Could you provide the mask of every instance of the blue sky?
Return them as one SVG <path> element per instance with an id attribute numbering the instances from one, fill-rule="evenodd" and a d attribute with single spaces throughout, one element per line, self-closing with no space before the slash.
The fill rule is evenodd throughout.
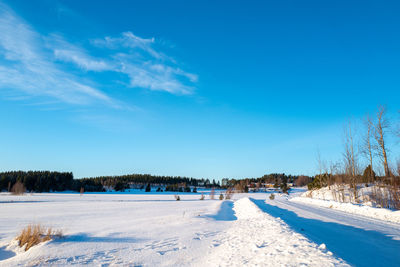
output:
<path id="1" fill-rule="evenodd" d="M 342 151 L 342 128 L 347 119 L 357 121 L 382 103 L 388 107 L 390 118 L 398 120 L 400 74 L 400 4 L 396 1 L 114 1 L 14 1 L 0 1 L 0 124 L 0 170 L 30 169 L 72 171 L 76 177 L 137 173 L 215 178 L 230 177 L 254 177 L 273 172 L 313 175 L 316 171 L 316 155 L 318 150 L 327 162 L 340 160 Z M 391 159 L 393 163 L 398 157 L 398 143 L 391 139 L 392 144 Z"/>

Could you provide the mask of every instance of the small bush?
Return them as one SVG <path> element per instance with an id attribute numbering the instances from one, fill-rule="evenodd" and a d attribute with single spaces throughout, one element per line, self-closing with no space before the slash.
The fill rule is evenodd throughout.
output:
<path id="1" fill-rule="evenodd" d="M 224 199 L 224 195 L 221 193 L 219 197 L 219 200 L 223 200 Z"/>
<path id="2" fill-rule="evenodd" d="M 53 240 L 53 239 L 62 237 L 62 231 L 58 230 L 53 230 L 52 228 L 48 228 L 44 227 L 39 224 L 35 224 L 37 225 L 29 225 L 21 231 L 21 232 L 16 238 L 19 243 L 20 248 L 21 247 L 25 246 L 25 251 L 38 244 L 49 240 Z"/>
<path id="3" fill-rule="evenodd" d="M 204 200 L 205 198 L 204 194 L 202 192 L 200 199 L 200 200 Z"/>
<path id="4" fill-rule="evenodd" d="M 18 181 L 12 186 L 11 191 L 11 193 L 14 195 L 21 195 L 25 193 L 26 189 L 24 185 L 19 181 Z"/>
<path id="5" fill-rule="evenodd" d="M 270 200 L 274 200 L 275 199 L 275 195 L 272 193 L 269 197 Z"/>
<path id="6" fill-rule="evenodd" d="M 175 197 L 176 201 L 180 201 L 180 196 L 178 195 L 173 196 Z"/>
<path id="7" fill-rule="evenodd" d="M 230 188 L 229 187 L 226 191 L 225 195 L 225 199 L 229 200 L 229 198 L 230 200 L 233 194 L 233 190 Z"/>
<path id="8" fill-rule="evenodd" d="M 209 196 L 210 194 L 210 199 L 214 200 L 215 198 L 215 190 L 216 189 L 212 188 L 210 193 Z"/>

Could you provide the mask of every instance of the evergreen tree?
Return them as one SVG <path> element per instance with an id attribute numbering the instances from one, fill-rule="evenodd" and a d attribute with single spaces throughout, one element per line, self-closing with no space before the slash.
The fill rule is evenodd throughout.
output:
<path id="1" fill-rule="evenodd" d="M 145 192 L 150 192 L 151 190 L 151 186 L 149 182 L 146 187 Z"/>
<path id="2" fill-rule="evenodd" d="M 374 182 L 376 178 L 375 173 L 372 169 L 371 171 L 371 165 L 368 165 L 365 169 L 363 173 L 363 182 L 367 184 L 371 182 Z"/>

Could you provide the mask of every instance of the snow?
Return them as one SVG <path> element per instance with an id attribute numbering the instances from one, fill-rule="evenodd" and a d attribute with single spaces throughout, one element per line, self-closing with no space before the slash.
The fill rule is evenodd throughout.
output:
<path id="1" fill-rule="evenodd" d="M 237 219 L 221 239 L 213 243 L 216 248 L 207 259 L 207 266 L 262 266 L 266 265 L 271 266 L 347 266 L 347 264 L 340 259 L 335 259 L 329 251 L 326 251 L 326 247 L 315 244 L 300 234 L 293 231 L 281 220 L 273 217 L 263 212 L 248 198 L 243 198 L 235 202 L 234 209 Z"/>
<path id="2" fill-rule="evenodd" d="M 240 265 L 257 263 L 268 266 L 301 264 L 315 266 L 320 264 L 329 265 L 346 264 L 341 260 L 336 258 L 328 251 L 292 230 L 281 220 L 272 217 L 259 209 L 247 198 L 247 194 L 235 195 L 233 201 L 210 200 L 207 195 L 206 200 L 199 200 L 201 194 L 181 194 L 181 201 L 176 201 L 171 194 L 83 194 L 49 193 L 14 196 L 2 193 L 0 197 L 0 266 L 12 266 L 83 265 L 96 266 L 100 265 L 159 266 L 204 266 L 205 261 L 214 266 Z M 33 247 L 26 252 L 18 246 L 14 238 L 22 228 L 31 223 L 36 223 L 63 230 L 64 238 L 46 242 Z"/>
<path id="3" fill-rule="evenodd" d="M 361 201 L 361 203 L 357 204 L 346 202 L 341 202 L 335 201 L 332 192 L 333 191 L 326 187 L 318 190 L 308 191 L 302 194 L 298 197 L 291 198 L 290 201 L 319 206 L 342 211 L 348 213 L 360 215 L 368 217 L 396 223 L 400 223 L 400 211 L 395 211 L 387 209 L 381 208 L 372 207 L 369 202 L 365 202 Z M 368 193 L 372 191 L 372 186 L 359 191 L 362 196 L 362 199 L 368 199 Z M 348 194 L 346 194 L 346 199 L 348 198 Z"/>
<path id="4" fill-rule="evenodd" d="M 210 200 L 207 194 L 205 200 L 200 200 L 200 194 L 179 194 L 182 200 L 176 201 L 173 194 L 165 193 L 143 193 L 135 192 L 131 194 L 106 193 L 98 194 L 47 193 L 16 196 L 0 193 L 0 266 L 61 266 L 70 265 L 87 266 L 232 266 L 337 266 L 378 264 L 391 265 L 400 265 L 400 260 L 396 253 L 400 250 L 400 224 L 391 225 L 379 220 L 364 217 L 314 205 L 292 201 L 287 196 L 276 194 L 275 200 L 270 200 L 267 193 L 235 194 L 232 200 Z M 14 239 L 21 229 L 32 222 L 63 230 L 64 238 L 42 243 L 26 251 L 20 248 Z"/>
<path id="5" fill-rule="evenodd" d="M 113 264 L 118 265 L 170 266 L 175 264 L 188 265 L 205 253 L 212 238 L 215 234 L 227 227 L 226 221 L 218 221 L 204 216 L 211 214 L 217 214 L 221 202 L 208 200 L 199 201 L 199 195 L 181 195 L 181 201 L 175 201 L 174 195 L 154 194 L 133 195 L 123 194 L 85 194 L 81 196 L 77 194 L 37 194 L 21 196 L 13 196 L 1 194 L 0 199 L 0 251 L 11 251 L 17 255 L 1 253 L 0 265 L 4 266 L 17 265 L 68 265 L 72 264 L 85 265 Z M 16 251 L 9 246 L 11 241 L 23 227 L 31 223 L 38 223 L 64 231 L 65 238 L 49 242 L 32 248 L 26 252 Z"/>
<path id="6" fill-rule="evenodd" d="M 295 231 L 300 233 L 312 241 L 318 244 L 324 244 L 334 256 L 342 259 L 352 266 L 400 266 L 400 257 L 397 255 L 400 250 L 400 224 L 363 216 L 329 208 L 293 201 L 291 201 L 291 196 L 276 195 L 275 200 L 265 199 L 255 199 L 252 201 L 264 211 L 276 218 L 280 218 Z"/>

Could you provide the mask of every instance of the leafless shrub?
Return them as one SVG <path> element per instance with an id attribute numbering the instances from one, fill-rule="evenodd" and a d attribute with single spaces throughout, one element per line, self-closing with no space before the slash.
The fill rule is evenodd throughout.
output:
<path id="1" fill-rule="evenodd" d="M 219 199 L 219 200 L 223 200 L 224 199 L 224 195 L 221 193 L 220 192 Z"/>
<path id="2" fill-rule="evenodd" d="M 43 242 L 51 240 L 62 237 L 62 231 L 60 230 L 54 230 L 51 228 L 46 228 L 39 224 L 35 224 L 37 225 L 29 225 L 23 229 L 19 235 L 16 238 L 19 243 L 20 248 L 25 246 L 25 251 L 29 250 L 31 247 Z"/>
<path id="3" fill-rule="evenodd" d="M 210 199 L 214 200 L 215 198 L 215 190 L 216 189 L 212 188 L 210 194 L 209 193 Z"/>
<path id="4" fill-rule="evenodd" d="M 308 190 L 310 191 L 307 191 L 305 195 L 307 196 L 305 197 L 312 198 L 312 196 L 313 190 Z"/>
<path id="5" fill-rule="evenodd" d="M 11 191 L 11 193 L 14 195 L 21 195 L 25 193 L 26 189 L 24 185 L 19 181 L 18 181 L 12 186 Z"/>
<path id="6" fill-rule="evenodd" d="M 397 163 L 397 175 L 399 176 L 398 179 L 400 179 L 400 160 L 398 160 Z"/>
<path id="7" fill-rule="evenodd" d="M 205 198 L 204 194 L 202 192 L 200 199 L 200 200 L 204 200 Z"/>
<path id="8" fill-rule="evenodd" d="M 174 195 L 176 201 L 180 201 L 180 196 L 178 195 Z"/>
<path id="9" fill-rule="evenodd" d="M 339 186 L 338 194 L 338 198 L 340 202 L 344 202 L 346 201 L 345 190 L 344 186 L 345 185 L 341 184 Z"/>
<path id="10" fill-rule="evenodd" d="M 274 200 L 275 199 L 275 195 L 272 193 L 269 197 L 270 200 Z"/>
<path id="11" fill-rule="evenodd" d="M 393 182 L 389 187 L 389 189 L 390 205 L 392 209 L 400 210 L 400 184 L 399 177 L 398 177 L 394 179 L 393 178 Z"/>
<path id="12" fill-rule="evenodd" d="M 389 195 L 385 185 L 381 184 L 376 184 L 375 187 L 373 187 L 371 195 L 371 202 L 375 204 L 375 206 L 384 208 L 388 208 L 389 206 Z"/>
<path id="13" fill-rule="evenodd" d="M 230 199 L 232 198 L 233 192 L 232 188 L 228 188 L 225 193 L 225 199 L 229 200 Z"/>
<path id="14" fill-rule="evenodd" d="M 312 181 L 312 179 L 310 177 L 302 175 L 300 175 L 295 181 L 295 185 L 301 187 L 306 185 Z"/>
<path id="15" fill-rule="evenodd" d="M 400 210 L 400 182 L 397 177 L 392 179 L 383 179 L 376 183 L 372 190 L 369 200 L 376 206 L 378 207 L 392 209 L 396 210 Z"/>
<path id="16" fill-rule="evenodd" d="M 338 189 L 337 191 L 338 187 L 338 184 L 337 186 L 336 184 L 332 186 L 331 189 L 332 196 L 334 201 L 335 201 L 339 202 L 338 193 Z"/>
<path id="17" fill-rule="evenodd" d="M 350 122 L 347 123 L 349 124 L 344 126 L 344 150 L 343 157 L 345 165 L 345 171 L 346 175 L 349 181 L 350 188 L 354 191 L 350 192 L 352 196 L 354 201 L 357 201 L 358 197 L 357 184 L 358 169 L 357 156 L 357 152 L 355 148 L 354 135 L 354 130 Z"/>

